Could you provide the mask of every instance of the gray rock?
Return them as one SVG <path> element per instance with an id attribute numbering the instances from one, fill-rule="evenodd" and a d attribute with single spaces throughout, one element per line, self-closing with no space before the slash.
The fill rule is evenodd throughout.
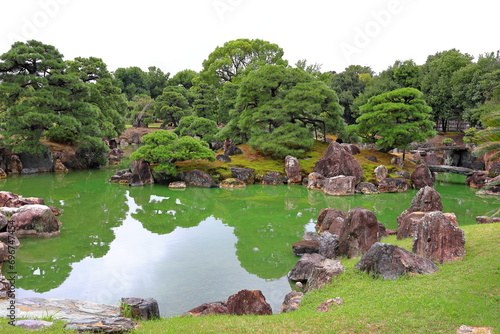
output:
<path id="1" fill-rule="evenodd" d="M 215 181 L 208 174 L 196 169 L 194 170 L 181 172 L 180 176 L 181 180 L 185 182 L 187 186 L 201 187 L 206 188 L 211 188 L 218 187 Z"/>
<path id="2" fill-rule="evenodd" d="M 311 254 L 304 254 L 296 263 L 291 271 L 287 275 L 288 279 L 295 281 L 299 281 L 303 282 L 309 279 L 313 269 L 315 265 L 320 263 L 325 257 L 317 253 Z"/>
<path id="3" fill-rule="evenodd" d="M 345 176 L 337 176 L 326 179 L 324 185 L 324 192 L 326 195 L 337 196 L 343 196 L 354 195 L 355 192 L 356 178 L 355 176 Z"/>
<path id="4" fill-rule="evenodd" d="M 356 193 L 369 194 L 378 194 L 379 192 L 377 186 L 372 183 L 368 182 L 360 182 L 356 187 L 355 191 Z"/>
<path id="5" fill-rule="evenodd" d="M 302 181 L 302 177 L 300 164 L 298 159 L 292 156 L 289 155 L 285 157 L 285 171 L 287 178 L 287 183 L 290 184 L 300 184 Z"/>
<path id="6" fill-rule="evenodd" d="M 133 174 L 129 182 L 129 186 L 142 186 L 152 184 L 154 184 L 154 178 L 153 178 L 149 163 L 142 159 L 138 161 L 132 161 L 130 169 L 132 174 Z"/>
<path id="7" fill-rule="evenodd" d="M 403 275 L 408 273 L 425 274 L 429 274 L 439 271 L 438 267 L 430 260 L 420 257 L 402 248 L 389 244 L 377 242 L 370 249 L 367 253 L 363 255 L 360 261 L 354 267 L 375 276 L 381 276 L 386 279 L 390 279 L 394 280 Z"/>
<path id="8" fill-rule="evenodd" d="M 305 254 L 318 253 L 319 251 L 319 240 L 303 240 L 292 244 L 292 248 L 294 255 L 299 256 L 301 256 Z"/>
<path id="9" fill-rule="evenodd" d="M 352 176 L 356 177 L 356 183 L 361 182 L 364 176 L 361 166 L 354 157 L 350 154 L 337 142 L 332 142 L 328 147 L 323 157 L 318 160 L 314 169 L 314 171 L 328 178 L 341 175 L 348 176 Z"/>
<path id="10" fill-rule="evenodd" d="M 160 313 L 158 304 L 156 300 L 152 298 L 145 298 L 147 299 L 140 298 L 130 297 L 128 298 L 122 298 L 121 301 L 124 305 L 128 305 L 131 311 L 131 315 L 133 319 L 138 319 L 145 320 L 156 319 L 160 318 Z"/>
<path id="11" fill-rule="evenodd" d="M 378 189 L 379 192 L 384 193 L 407 192 L 408 188 L 408 183 L 406 179 L 402 178 L 385 178 L 379 182 Z"/>
<path id="12" fill-rule="evenodd" d="M 224 162 L 228 162 L 228 163 L 232 161 L 230 157 L 228 155 L 222 154 L 220 154 L 216 156 L 216 160 Z"/>
<path id="13" fill-rule="evenodd" d="M 232 167 L 231 170 L 232 176 L 243 181 L 247 184 L 254 184 L 255 182 L 255 171 L 252 169 L 240 168 Z"/>
<path id="14" fill-rule="evenodd" d="M 389 172 L 388 171 L 387 167 L 383 165 L 380 165 L 374 169 L 375 176 L 378 182 L 379 182 L 384 179 L 387 178 Z"/>
<path id="15" fill-rule="evenodd" d="M 323 190 L 326 179 L 322 174 L 315 172 L 309 174 L 307 180 L 308 180 L 307 184 L 307 188 L 309 189 L 316 190 Z"/>
<path id="16" fill-rule="evenodd" d="M 326 259 L 320 263 L 314 266 L 309 280 L 305 290 L 306 293 L 314 289 L 318 289 L 325 285 L 329 285 L 331 282 L 333 277 L 341 274 L 345 269 L 341 262 L 336 260 Z"/>
<path id="17" fill-rule="evenodd" d="M 38 320 L 18 320 L 13 323 L 15 325 L 14 326 L 30 330 L 37 330 L 50 327 L 54 325 L 54 324 L 55 323 L 46 321 Z"/>
<path id="18" fill-rule="evenodd" d="M 286 313 L 298 310 L 302 301 L 304 293 L 300 292 L 292 291 L 286 295 L 281 307 L 279 313 Z"/>
<path id="19" fill-rule="evenodd" d="M 115 318 L 97 319 L 85 321 L 69 322 L 66 324 L 65 329 L 70 330 L 81 332 L 114 333 L 120 333 L 129 332 L 135 329 L 137 325 L 137 323 L 128 318 L 124 317 L 119 317 Z"/>
<path id="20" fill-rule="evenodd" d="M 320 234 L 319 249 L 319 254 L 327 258 L 332 259 L 336 259 L 340 257 L 339 250 L 339 239 L 338 235 L 332 234 L 329 232 L 325 232 Z"/>

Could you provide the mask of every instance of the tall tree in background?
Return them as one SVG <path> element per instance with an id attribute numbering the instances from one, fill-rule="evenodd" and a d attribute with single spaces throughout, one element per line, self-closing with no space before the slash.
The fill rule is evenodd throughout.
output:
<path id="1" fill-rule="evenodd" d="M 170 122 L 175 128 L 179 123 L 180 119 L 191 114 L 188 101 L 182 94 L 178 92 L 165 89 L 162 95 L 161 95 L 155 100 L 153 108 L 153 112 L 155 116 L 163 121 L 163 126 Z"/>
<path id="2" fill-rule="evenodd" d="M 263 40 L 257 39 L 252 40 L 246 39 L 239 39 L 227 42 L 221 47 L 217 47 L 208 57 L 203 63 L 203 69 L 200 74 L 201 81 L 214 84 L 219 85 L 225 82 L 236 82 L 250 72 L 255 70 L 264 65 L 287 65 L 286 61 L 282 59 L 284 52 L 278 45 Z"/>
<path id="3" fill-rule="evenodd" d="M 132 100 L 135 95 L 144 94 L 151 96 L 149 78 L 146 72 L 144 72 L 141 68 L 137 67 L 131 67 L 127 68 L 119 68 L 114 72 L 115 84 L 118 87 L 126 94 L 128 100 Z"/>
<path id="4" fill-rule="evenodd" d="M 170 73 L 165 73 L 160 69 L 154 66 L 150 66 L 147 73 L 149 88 L 150 96 L 154 99 L 160 95 L 161 95 L 164 89 L 167 85 L 169 79 Z"/>
<path id="5" fill-rule="evenodd" d="M 433 110 L 434 121 L 439 124 L 442 131 L 448 131 L 448 121 L 451 119 L 461 119 L 464 109 L 463 105 L 460 102 L 453 99 L 453 87 L 452 78 L 454 73 L 467 65 L 471 64 L 473 57 L 467 54 L 463 54 L 455 49 L 440 52 L 428 57 L 426 62 L 422 67 L 422 74 L 421 89 L 425 96 L 426 100 Z"/>
<path id="6" fill-rule="evenodd" d="M 37 153 L 47 149 L 39 140 L 47 135 L 64 142 L 78 143 L 77 154 L 87 158 L 90 166 L 97 166 L 103 162 L 102 154 L 106 149 L 102 141 L 103 133 L 99 120 L 105 118 L 97 105 L 89 102 L 90 93 L 88 84 L 84 82 L 82 73 L 67 70 L 67 65 L 63 60 L 63 56 L 55 47 L 32 40 L 25 43 L 21 42 L 15 42 L 9 51 L 0 56 L 0 101 L 6 108 L 6 120 L 3 138 L 6 145 L 14 151 L 21 152 Z M 86 77 L 90 81 L 98 79 L 90 79 L 94 74 Z"/>
<path id="7" fill-rule="evenodd" d="M 167 85 L 170 86 L 182 86 L 187 89 L 190 89 L 193 85 L 193 80 L 198 74 L 196 71 L 188 69 L 176 73 L 172 78 L 168 79 Z"/>
<path id="8" fill-rule="evenodd" d="M 369 102 L 360 108 L 362 115 L 356 119 L 357 125 L 352 126 L 361 137 L 368 143 L 375 143 L 381 150 L 386 151 L 395 148 L 406 149 L 411 142 L 416 141 L 423 141 L 435 135 L 434 126 L 434 122 L 430 120 L 431 114 L 431 109 L 422 98 L 423 94 L 415 88 L 401 88 L 369 98 Z"/>

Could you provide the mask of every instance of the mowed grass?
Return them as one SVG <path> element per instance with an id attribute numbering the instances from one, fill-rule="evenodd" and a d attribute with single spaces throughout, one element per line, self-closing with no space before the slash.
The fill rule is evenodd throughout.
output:
<path id="1" fill-rule="evenodd" d="M 354 264 L 360 259 L 340 259 L 347 271 L 334 279 L 332 284 L 306 294 L 299 310 L 291 313 L 268 316 L 212 316 L 196 318 L 186 317 L 175 317 L 141 322 L 134 333 L 454 333 L 462 325 L 481 327 L 488 327 L 496 334 L 500 329 L 500 262 L 497 257 L 500 244 L 500 223 L 492 224 L 464 226 L 467 253 L 461 261 L 439 265 L 440 272 L 430 275 L 411 275 L 392 281 L 373 277 L 354 269 Z M 328 313 L 314 311 L 322 302 L 333 297 L 341 297 L 344 301 L 344 305 L 334 305 Z M 411 250 L 411 239 L 398 240 L 393 236 L 381 241 L 394 244 Z M 0 321 L 0 333 L 23 333 L 26 332 L 8 325 L 6 319 Z M 63 331 L 61 323 L 57 323 L 56 328 L 39 331 L 39 333 L 59 333 Z"/>

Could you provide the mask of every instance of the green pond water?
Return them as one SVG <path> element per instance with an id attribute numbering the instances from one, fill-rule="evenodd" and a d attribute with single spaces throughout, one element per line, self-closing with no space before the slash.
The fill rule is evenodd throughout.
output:
<path id="1" fill-rule="evenodd" d="M 60 236 L 47 239 L 21 239 L 22 247 L 17 251 L 16 268 L 17 276 L 16 297 L 71 298 L 116 305 L 122 297 L 155 298 L 159 303 L 161 315 L 166 317 L 177 315 L 206 302 L 223 300 L 242 289 L 260 289 L 276 313 L 286 294 L 292 290 L 286 276 L 298 259 L 292 254 L 291 245 L 300 240 L 305 231 L 312 231 L 320 209 L 330 207 L 346 211 L 357 206 L 372 210 L 386 227 L 393 229 L 397 228 L 396 217 L 409 206 L 416 191 L 398 194 L 360 195 L 345 197 L 325 196 L 322 192 L 309 190 L 302 186 L 249 186 L 245 189 L 191 188 L 177 191 L 158 185 L 135 188 L 107 182 L 115 169 L 72 172 L 66 174 L 45 174 L 12 176 L 0 182 L 0 190 L 10 191 L 25 197 L 42 197 L 48 205 L 58 206 L 64 213 L 59 217 L 63 224 Z M 475 196 L 475 191 L 463 185 L 465 177 L 446 174 L 441 176 L 435 187 L 441 194 L 445 212 L 454 212 L 460 225 L 475 224 L 475 218 L 500 207 L 500 197 Z"/>

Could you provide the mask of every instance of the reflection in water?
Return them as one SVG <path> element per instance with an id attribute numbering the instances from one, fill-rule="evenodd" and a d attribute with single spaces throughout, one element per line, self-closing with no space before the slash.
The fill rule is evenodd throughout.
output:
<path id="1" fill-rule="evenodd" d="M 290 286 L 285 276 L 297 260 L 291 253 L 291 243 L 300 240 L 306 229 L 311 230 L 320 210 L 329 207 L 347 211 L 359 205 L 374 211 L 378 218 L 387 228 L 396 228 L 396 217 L 409 206 L 416 190 L 405 193 L 341 197 L 326 196 L 318 191 L 310 191 L 301 186 L 249 186 L 245 189 L 219 189 L 189 188 L 179 192 L 159 185 L 135 188 L 106 183 L 112 171 L 102 170 L 31 176 L 10 177 L 0 188 L 26 196 L 43 197 L 49 205 L 60 206 L 63 211 L 61 236 L 48 239 L 23 239 L 16 266 L 19 277 L 18 297 L 39 296 L 58 298 L 73 298 L 115 304 L 123 297 L 153 297 L 157 299 L 163 316 L 176 315 L 205 302 L 222 300 L 242 289 L 261 289 L 276 312 Z M 435 187 L 441 194 L 445 211 L 455 212 L 460 224 L 473 224 L 476 217 L 500 206 L 498 198 L 474 196 L 475 191 L 463 185 L 464 178 L 461 184 L 439 183 Z"/>

